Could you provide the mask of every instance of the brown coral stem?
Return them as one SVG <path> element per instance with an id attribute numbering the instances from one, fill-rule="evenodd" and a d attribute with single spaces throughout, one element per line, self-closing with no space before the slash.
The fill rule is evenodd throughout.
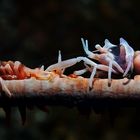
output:
<path id="1" fill-rule="evenodd" d="M 55 76 L 51 79 L 45 80 L 28 79 L 22 80 L 5 80 L 3 81 L 11 93 L 12 95 L 11 97 L 7 97 L 3 92 L 1 88 L 0 91 L 1 92 L 0 99 L 0 106 L 14 106 L 25 105 L 29 106 L 36 105 L 53 105 L 74 106 L 85 106 L 92 107 L 98 106 L 107 107 L 112 106 L 110 107 L 117 106 L 140 106 L 140 77 L 138 74 L 135 78 L 126 83 L 127 79 L 113 79 L 109 88 L 108 84 L 108 80 L 106 79 L 95 79 L 93 83 L 93 88 L 89 89 L 88 86 L 88 79 L 79 76 L 79 77 L 74 78 L 66 76 L 67 77 L 60 78 L 59 76 Z"/>

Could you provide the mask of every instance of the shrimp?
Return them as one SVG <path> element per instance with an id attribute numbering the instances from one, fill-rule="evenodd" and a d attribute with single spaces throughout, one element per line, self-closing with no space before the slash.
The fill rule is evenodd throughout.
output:
<path id="1" fill-rule="evenodd" d="M 89 71 L 91 72 L 91 75 L 89 79 L 89 86 L 92 87 L 92 82 L 96 73 L 98 69 L 104 71 L 108 72 L 108 85 L 111 85 L 111 73 L 120 74 L 124 75 L 121 77 L 125 77 L 128 73 L 129 71 L 133 71 L 134 49 L 127 43 L 127 41 L 122 38 L 120 38 L 120 43 L 119 45 L 115 45 L 111 43 L 108 39 L 105 39 L 104 44 L 104 45 L 102 48 L 99 44 L 95 45 L 96 50 L 94 51 L 90 51 L 88 45 L 88 40 L 84 40 L 82 37 L 81 39 L 83 47 L 84 50 L 87 55 L 87 57 L 81 56 L 77 57 L 62 61 L 60 56 L 61 55 L 59 51 L 59 56 L 58 63 L 52 65 L 47 68 L 46 71 L 59 70 L 65 69 L 72 66 L 81 61 L 83 61 L 86 68 L 74 72 L 74 74 L 79 75 L 81 75 L 86 72 Z M 113 48 L 118 48 L 120 49 L 120 53 L 119 55 L 114 53 L 113 52 Z M 100 63 L 98 64 L 96 63 L 92 60 L 96 60 Z M 95 53 L 98 52 L 100 53 Z"/>

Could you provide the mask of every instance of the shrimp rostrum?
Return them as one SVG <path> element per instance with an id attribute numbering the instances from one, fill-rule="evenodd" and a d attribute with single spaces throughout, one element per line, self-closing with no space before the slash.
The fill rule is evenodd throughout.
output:
<path id="1" fill-rule="evenodd" d="M 129 45 L 126 40 L 125 40 L 122 38 L 120 38 L 120 43 L 119 45 L 115 45 L 111 43 L 110 42 L 108 39 L 105 39 L 104 43 L 105 43 L 103 47 L 102 48 L 99 44 L 95 45 L 95 51 L 90 51 L 88 45 L 88 40 L 84 40 L 82 37 L 81 39 L 83 47 L 83 48 L 88 57 L 81 56 L 62 61 L 61 57 L 61 53 L 59 51 L 58 63 L 54 64 L 50 66 L 45 70 L 50 71 L 57 70 L 61 71 L 61 75 L 63 73 L 65 69 L 72 66 L 81 61 L 83 61 L 86 68 L 83 69 L 78 71 L 75 71 L 74 74 L 79 75 L 81 75 L 86 72 L 89 71 L 91 72 L 91 75 L 89 79 L 89 87 L 92 87 L 92 83 L 97 70 L 108 72 L 108 83 L 111 84 L 111 75 L 112 73 L 117 74 L 121 74 L 124 78 L 128 73 L 128 72 L 133 70 L 133 66 L 134 52 L 133 48 L 129 46 Z M 113 51 L 113 48 L 119 48 L 119 54 L 115 54 Z M 100 63 L 96 63 L 92 60 L 96 60 Z"/>

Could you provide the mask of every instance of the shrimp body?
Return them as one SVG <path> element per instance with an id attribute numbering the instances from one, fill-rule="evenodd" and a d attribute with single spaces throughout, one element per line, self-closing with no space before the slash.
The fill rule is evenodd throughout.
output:
<path id="1" fill-rule="evenodd" d="M 66 60 L 62 61 L 60 52 L 59 51 L 58 63 L 52 65 L 47 68 L 46 71 L 60 70 L 60 73 L 63 73 L 65 69 L 76 64 L 77 63 L 81 61 L 83 61 L 86 68 L 83 69 L 78 71 L 75 71 L 74 74 L 79 75 L 81 75 L 86 72 L 89 71 L 91 72 L 91 75 L 89 79 L 89 86 L 92 86 L 92 82 L 95 75 L 97 71 L 97 69 L 99 70 L 108 72 L 108 80 L 109 86 L 111 83 L 111 75 L 112 73 L 122 75 L 122 77 L 128 76 L 127 75 L 129 71 L 133 71 L 134 49 L 127 43 L 127 41 L 122 38 L 120 38 L 120 43 L 119 45 L 115 45 L 111 43 L 110 42 L 108 39 L 105 39 L 104 43 L 105 43 L 103 47 L 102 48 L 99 44 L 95 45 L 96 50 L 94 51 L 90 51 L 88 45 L 88 40 L 84 40 L 82 37 L 81 39 L 83 47 L 84 50 L 87 55 L 87 57 L 81 56 Z M 118 54 L 114 53 L 113 50 L 114 48 L 118 48 L 120 53 Z M 95 63 L 94 60 L 96 60 L 100 63 Z"/>

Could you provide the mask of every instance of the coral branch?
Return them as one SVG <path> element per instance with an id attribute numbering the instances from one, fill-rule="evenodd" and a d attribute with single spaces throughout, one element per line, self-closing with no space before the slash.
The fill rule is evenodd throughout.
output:
<path id="1" fill-rule="evenodd" d="M 7 105 L 11 106 L 28 105 L 54 105 L 75 106 L 83 105 L 86 106 L 92 106 L 96 105 L 103 106 L 107 106 L 111 104 L 113 106 L 122 106 L 122 105 L 126 106 L 130 105 L 131 106 L 140 104 L 139 102 L 140 98 L 140 76 L 138 75 L 129 81 L 127 80 L 129 79 L 118 79 L 112 80 L 110 88 L 108 85 L 108 80 L 106 79 L 95 79 L 93 83 L 93 88 L 91 89 L 88 88 L 88 79 L 84 78 L 80 76 L 76 77 L 72 77 L 68 76 L 62 77 L 52 72 L 50 72 L 50 77 L 48 77 L 48 80 L 38 80 L 31 78 L 32 79 L 18 80 L 5 80 L 3 81 L 5 85 L 9 90 L 11 93 L 11 97 L 6 96 L 2 90 L 2 88 L 0 88 L 1 95 L 0 96 L 0 106 L 4 106 Z"/>

